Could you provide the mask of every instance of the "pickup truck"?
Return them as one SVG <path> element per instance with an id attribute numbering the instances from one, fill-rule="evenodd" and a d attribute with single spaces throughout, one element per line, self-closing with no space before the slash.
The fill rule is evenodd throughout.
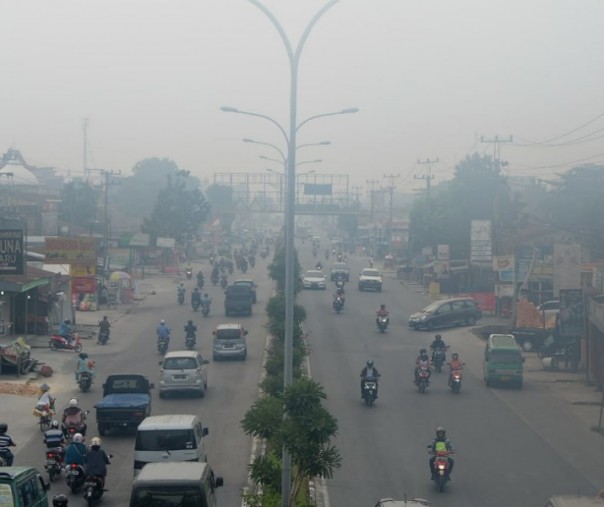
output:
<path id="1" fill-rule="evenodd" d="M 138 426 L 151 412 L 151 401 L 150 390 L 154 387 L 145 376 L 138 374 L 117 374 L 109 376 L 103 385 L 103 399 L 95 405 L 98 431 L 100 436 L 104 436 L 110 428 L 123 428 L 135 431 Z"/>

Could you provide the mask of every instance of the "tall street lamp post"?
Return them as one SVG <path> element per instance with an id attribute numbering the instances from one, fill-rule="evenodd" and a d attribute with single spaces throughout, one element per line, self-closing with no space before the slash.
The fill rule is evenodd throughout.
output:
<path id="1" fill-rule="evenodd" d="M 277 125 L 284 135 L 287 145 L 286 200 L 284 226 L 285 224 L 285 330 L 284 353 L 284 388 L 292 384 L 293 362 L 294 288 L 294 220 L 296 137 L 297 132 L 301 126 L 315 117 L 310 118 L 297 125 L 297 102 L 298 68 L 301 54 L 305 43 L 311 31 L 320 18 L 340 0 L 330 0 L 315 14 L 306 27 L 299 41 L 295 52 L 284 29 L 272 12 L 265 7 L 259 0 L 247 0 L 261 10 L 269 19 L 279 34 L 286 50 L 290 65 L 290 113 L 289 136 L 285 135 L 285 130 L 269 117 L 264 117 Z M 282 506 L 286 507 L 290 504 L 291 486 L 291 454 L 284 448 L 282 452 Z M 356 112 L 356 110 L 343 110 L 340 114 L 346 112 Z"/>

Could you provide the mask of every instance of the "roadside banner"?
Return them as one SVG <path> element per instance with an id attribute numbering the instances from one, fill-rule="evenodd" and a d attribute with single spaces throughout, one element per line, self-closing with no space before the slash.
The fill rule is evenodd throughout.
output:
<path id="1" fill-rule="evenodd" d="M 24 254 L 23 233 L 23 229 L 0 229 L 0 275 L 24 275 Z"/>
<path id="2" fill-rule="evenodd" d="M 55 237 L 45 237 L 45 262 L 62 264 L 75 263 L 94 264 L 96 261 L 96 240 L 93 238 L 77 238 Z"/>

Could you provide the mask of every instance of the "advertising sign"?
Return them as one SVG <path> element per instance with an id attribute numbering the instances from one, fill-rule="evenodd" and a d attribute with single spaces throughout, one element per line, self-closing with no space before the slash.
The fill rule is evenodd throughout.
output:
<path id="1" fill-rule="evenodd" d="M 81 278 L 72 278 L 72 293 L 85 294 L 95 294 L 97 291 L 97 282 L 96 278 L 92 277 L 83 277 Z"/>
<path id="2" fill-rule="evenodd" d="M 57 263 L 61 264 L 72 263 L 96 263 L 96 242 L 94 238 L 73 238 L 51 237 L 45 237 L 45 263 Z"/>
<path id="3" fill-rule="evenodd" d="M 560 336 L 571 337 L 577 337 L 583 334 L 585 316 L 584 312 L 583 289 L 562 289 L 559 291 L 560 297 L 559 326 L 560 330 Z"/>
<path id="4" fill-rule="evenodd" d="M 23 229 L 0 229 L 0 275 L 22 275 L 24 272 L 24 254 Z"/>
<path id="5" fill-rule="evenodd" d="M 492 237 L 491 235 L 492 225 L 490 220 L 471 220 L 470 251 L 470 258 L 471 262 L 492 262 Z"/>
<path id="6" fill-rule="evenodd" d="M 581 285 L 581 244 L 554 244 L 554 294 L 556 294 L 562 289 L 578 289 Z"/>
<path id="7" fill-rule="evenodd" d="M 93 262 L 92 264 L 70 264 L 70 276 L 75 277 L 88 277 L 96 275 L 96 266 Z"/>
<path id="8" fill-rule="evenodd" d="M 130 240 L 129 245 L 131 247 L 148 247 L 150 243 L 150 236 L 149 234 L 141 233 L 135 233 Z"/>
<path id="9" fill-rule="evenodd" d="M 437 245 L 437 260 L 442 261 L 449 261 L 450 259 L 450 249 L 448 244 L 441 244 Z"/>
<path id="10" fill-rule="evenodd" d="M 332 184 L 314 184 L 304 183 L 304 195 L 332 195 Z"/>

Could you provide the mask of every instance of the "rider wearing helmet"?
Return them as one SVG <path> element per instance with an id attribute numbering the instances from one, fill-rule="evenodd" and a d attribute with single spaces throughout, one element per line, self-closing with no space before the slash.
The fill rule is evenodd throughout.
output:
<path id="1" fill-rule="evenodd" d="M 103 318 L 99 323 L 99 336 L 104 333 L 109 337 L 111 324 L 110 323 L 107 316 L 103 316 Z M 99 343 L 99 341 L 96 342 Z"/>
<path id="2" fill-rule="evenodd" d="M 84 465 L 86 460 L 87 449 L 84 443 L 84 436 L 80 433 L 76 433 L 73 437 L 72 442 L 67 446 L 65 456 L 65 464 L 69 465 L 73 464 Z"/>
<path id="3" fill-rule="evenodd" d="M 453 353 L 451 357 L 451 361 L 448 363 L 451 371 L 455 370 L 459 370 L 463 369 L 463 363 L 459 358 L 459 354 L 455 352 L 456 353 Z"/>
<path id="4" fill-rule="evenodd" d="M 376 320 L 376 326 L 379 322 L 379 318 L 382 317 L 388 317 L 389 313 L 387 309 L 385 304 L 381 304 L 379 309 L 377 310 L 376 315 L 377 315 Z M 388 318 L 387 322 L 387 324 L 389 320 Z"/>
<path id="5" fill-rule="evenodd" d="M 59 329 L 57 334 L 67 340 L 68 344 L 71 344 L 72 340 L 72 333 L 71 322 L 69 319 L 65 319 L 60 325 Z"/>
<path id="6" fill-rule="evenodd" d="M 192 320 L 188 320 L 187 324 L 184 328 L 186 334 L 185 338 L 194 338 L 195 340 L 196 336 L 197 326 L 194 324 Z"/>
<path id="7" fill-rule="evenodd" d="M 419 371 L 422 368 L 427 369 L 429 374 L 428 381 L 429 382 L 431 372 L 430 367 L 430 360 L 426 348 L 420 349 L 418 357 L 416 358 L 414 376 L 414 382 L 416 385 L 418 381 Z"/>
<path id="8" fill-rule="evenodd" d="M 191 294 L 191 304 L 201 304 L 201 294 L 198 288 L 196 286 Z"/>
<path id="9" fill-rule="evenodd" d="M 42 412 L 46 411 L 51 412 L 51 415 L 54 414 L 54 403 L 55 399 L 50 393 L 50 386 L 45 383 L 39 386 L 40 395 L 36 403 L 36 410 Z"/>
<path id="10" fill-rule="evenodd" d="M 163 341 L 169 342 L 170 336 L 170 330 L 163 319 L 162 319 L 156 329 L 156 333 L 158 338 L 158 342 L 160 340 L 165 340 Z"/>
<path id="11" fill-rule="evenodd" d="M 65 437 L 63 433 L 59 428 L 59 423 L 54 419 L 51 423 L 51 428 L 44 433 L 44 442 L 48 449 L 56 450 L 59 454 L 63 455 L 63 446 L 65 443 Z"/>
<path id="12" fill-rule="evenodd" d="M 374 365 L 374 361 L 370 359 L 371 360 L 367 360 L 366 364 L 363 368 L 360 375 L 361 379 L 361 385 L 360 383 L 361 391 L 361 398 L 363 398 L 364 386 L 364 381 L 370 379 L 376 381 L 376 399 L 378 392 L 378 380 L 381 375 L 380 374 L 377 369 Z"/>
<path id="13" fill-rule="evenodd" d="M 104 486 L 107 469 L 106 465 L 110 464 L 109 457 L 101 447 L 101 439 L 98 437 L 94 437 L 91 441 L 90 448 L 86 456 L 86 475 L 100 478 L 103 486 Z"/>
<path id="14" fill-rule="evenodd" d="M 63 431 L 66 435 L 70 427 L 75 427 L 79 433 L 85 436 L 87 427 L 86 422 L 86 414 L 78 405 L 78 401 L 75 397 L 69 400 L 69 406 L 63 411 L 62 424 Z"/>
<path id="15" fill-rule="evenodd" d="M 16 445 L 12 439 L 7 433 L 8 427 L 7 423 L 0 423 L 0 455 L 5 461 L 7 466 L 12 466 L 14 458 L 14 454 L 12 452 L 8 447 L 15 447 Z"/>
<path id="16" fill-rule="evenodd" d="M 431 455 L 433 454 L 429 461 L 431 476 L 431 480 L 435 480 L 434 467 L 434 462 L 436 458 L 436 453 L 440 451 L 446 451 L 450 454 L 448 456 L 449 464 L 448 477 L 449 481 L 454 465 L 454 460 L 449 456 L 455 452 L 451 441 L 446 436 L 446 431 L 444 427 L 440 426 L 436 428 L 436 436 L 429 446 Z"/>
<path id="17" fill-rule="evenodd" d="M 68 499 L 66 495 L 62 494 L 57 494 L 59 495 L 54 496 L 52 502 L 53 507 L 68 507 Z"/>
<path id="18" fill-rule="evenodd" d="M 445 352 L 448 348 L 448 347 L 442 339 L 441 334 L 436 334 L 434 340 L 431 344 L 430 347 L 432 351 L 432 362 L 434 362 L 434 354 L 436 350 L 441 350 L 443 353 L 443 358 L 445 353 Z"/>
<path id="19" fill-rule="evenodd" d="M 201 299 L 201 306 L 203 307 L 207 306 L 208 307 L 210 306 L 212 301 L 208 294 L 209 293 L 204 293 L 202 298 Z"/>

